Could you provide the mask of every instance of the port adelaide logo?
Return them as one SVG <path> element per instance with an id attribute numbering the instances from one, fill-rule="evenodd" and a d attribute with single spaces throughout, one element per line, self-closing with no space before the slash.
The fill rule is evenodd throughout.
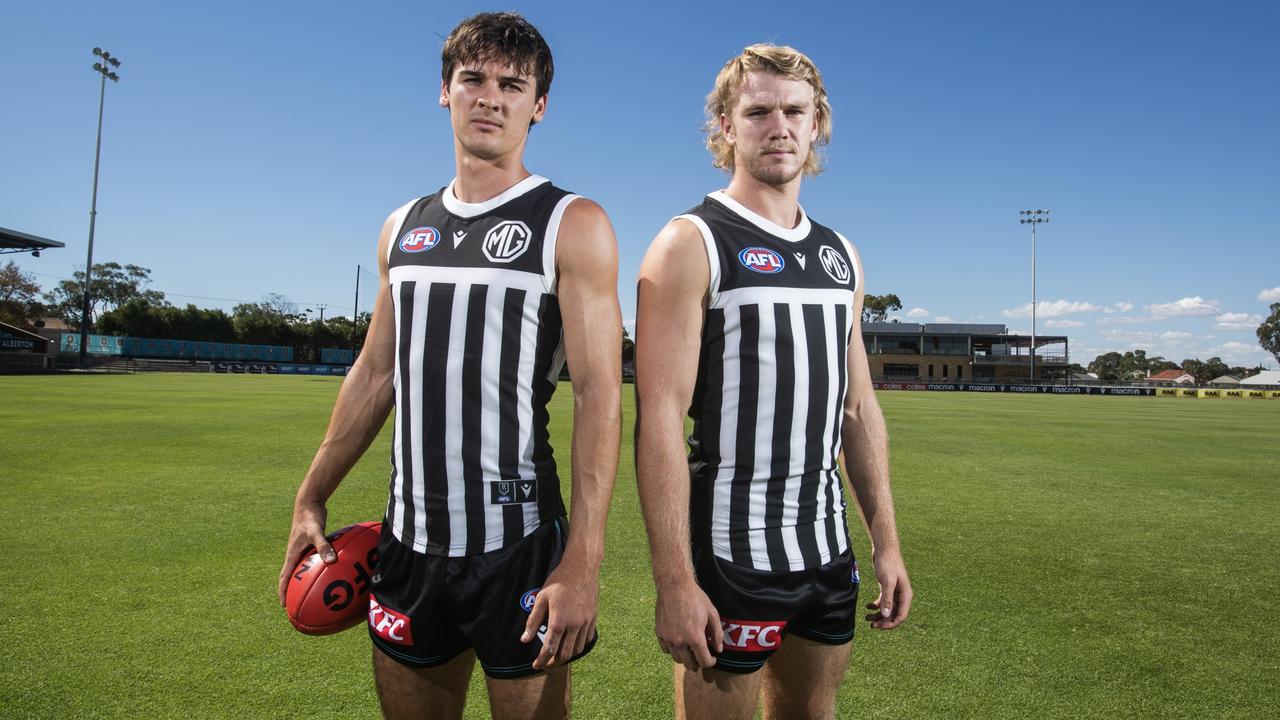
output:
<path id="1" fill-rule="evenodd" d="M 531 244 L 532 234 L 526 224 L 520 221 L 503 221 L 489 230 L 484 238 L 482 249 L 485 256 L 491 261 L 497 263 L 509 263 L 523 254 Z"/>
<path id="2" fill-rule="evenodd" d="M 758 273 L 767 274 L 775 274 L 781 271 L 785 265 L 785 259 L 778 253 L 763 247 L 748 247 L 740 252 L 738 256 L 742 265 L 748 269 Z"/>
<path id="3" fill-rule="evenodd" d="M 824 245 L 819 249 L 819 257 L 823 268 L 827 275 L 837 282 L 845 285 L 849 284 L 851 277 L 849 265 L 843 256 L 832 247 Z"/>
<path id="4" fill-rule="evenodd" d="M 433 227 L 419 227 L 406 232 L 400 239 L 398 244 L 401 251 L 407 253 L 420 253 L 431 249 L 440 242 L 441 236 L 438 230 Z"/>

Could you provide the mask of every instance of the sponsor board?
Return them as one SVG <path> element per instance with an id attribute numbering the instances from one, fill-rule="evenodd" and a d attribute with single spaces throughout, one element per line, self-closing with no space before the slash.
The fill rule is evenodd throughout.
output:
<path id="1" fill-rule="evenodd" d="M 1267 391 L 1269 399 L 1280 399 L 1280 391 L 1275 390 Z"/>
<path id="2" fill-rule="evenodd" d="M 1223 397 L 1240 399 L 1245 398 L 1244 391 L 1238 390 L 1224 390 Z"/>
<path id="3" fill-rule="evenodd" d="M 1194 398 L 1198 397 L 1198 391 L 1193 388 L 1189 389 L 1185 388 L 1180 388 L 1182 389 L 1178 389 L 1178 397 L 1187 397 Z"/>
<path id="4" fill-rule="evenodd" d="M 879 390 L 921 390 L 955 392 L 1002 393 L 1078 395 L 1154 396 L 1158 394 L 1156 388 L 1075 386 L 994 384 L 990 383 L 921 383 L 876 381 L 872 384 Z M 1162 395 L 1176 393 L 1174 389 L 1160 389 Z"/>
<path id="5" fill-rule="evenodd" d="M 1199 389 L 1197 392 L 1199 398 L 1217 398 L 1221 397 L 1221 391 L 1216 389 Z"/>

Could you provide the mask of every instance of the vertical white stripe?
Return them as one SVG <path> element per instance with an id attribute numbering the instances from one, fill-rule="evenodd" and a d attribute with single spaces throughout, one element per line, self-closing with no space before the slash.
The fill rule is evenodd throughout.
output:
<path id="1" fill-rule="evenodd" d="M 502 505 L 491 504 L 490 483 L 501 479 L 501 474 L 499 462 L 500 444 L 500 394 L 502 334 L 501 322 L 506 294 L 505 288 L 490 286 L 486 298 L 484 344 L 481 362 L 481 383 L 482 391 L 481 414 L 481 430 L 483 482 L 481 486 L 485 532 L 485 552 L 501 548 L 503 537 Z"/>
<path id="2" fill-rule="evenodd" d="M 466 361 L 465 348 L 467 314 L 471 285 L 458 282 L 455 286 L 452 304 L 445 373 L 445 466 L 447 481 L 447 509 L 449 521 L 449 556 L 465 551 L 467 534 L 466 519 L 464 470 L 462 452 L 462 437 L 464 433 L 462 414 L 462 373 Z"/>
<path id="3" fill-rule="evenodd" d="M 824 304 L 822 330 L 826 347 L 825 357 L 812 360 L 824 362 L 829 388 L 825 401 L 823 430 L 821 437 L 816 439 L 823 449 L 824 464 L 831 456 L 829 452 L 837 392 L 836 384 L 838 380 L 836 364 L 838 353 L 834 340 L 836 324 L 834 308 L 831 304 Z M 820 487 L 817 514 L 818 521 L 813 526 L 822 562 L 828 562 L 833 555 L 827 540 L 824 521 L 833 511 L 829 487 L 830 474 L 824 472 L 827 487 Z M 814 442 L 815 438 L 809 438 L 809 442 Z"/>
<path id="4" fill-rule="evenodd" d="M 761 530 L 766 527 L 767 491 L 771 475 L 773 428 L 777 389 L 776 327 L 773 304 L 759 304 L 758 308 L 759 328 L 758 342 L 756 351 L 758 360 L 757 404 L 755 411 L 755 441 L 748 509 L 748 527 L 753 530 Z M 749 533 L 751 554 L 754 567 L 759 570 L 772 570 L 763 531 Z"/>
<path id="5" fill-rule="evenodd" d="M 557 293 L 558 281 L 556 259 L 559 229 L 565 212 L 569 204 L 580 197 L 579 196 L 571 194 L 565 196 L 557 203 L 550 216 L 548 224 L 543 237 L 542 260 L 543 266 L 543 279 L 547 292 L 553 295 Z"/>
<path id="6" fill-rule="evenodd" d="M 428 540 L 424 508 L 425 484 L 423 473 L 422 438 L 424 409 L 423 404 L 423 358 L 425 343 L 425 320 L 428 310 L 429 284 L 417 283 L 415 287 L 411 325 L 410 360 L 410 403 L 409 430 L 411 442 L 411 451 L 413 517 L 405 519 L 414 523 L 414 549 L 424 549 Z"/>
<path id="7" fill-rule="evenodd" d="M 394 511 L 391 517 L 393 534 L 398 538 L 402 537 L 405 510 L 401 489 L 406 461 L 402 439 L 404 427 L 412 413 L 410 408 L 400 406 L 402 382 L 401 378 L 402 366 L 398 348 L 408 340 L 401 336 L 401 325 L 399 321 L 403 310 L 401 302 L 399 284 L 392 284 L 392 293 L 397 338 L 393 384 L 396 409 L 393 438 L 393 459 L 396 469 L 394 481 L 391 487 L 389 505 L 393 505 Z"/>
<path id="8" fill-rule="evenodd" d="M 712 538 L 715 555 L 725 559 L 732 559 L 729 543 L 729 512 L 731 501 L 731 481 L 736 464 L 737 416 L 740 397 L 740 368 L 741 362 L 739 349 L 734 340 L 740 337 L 740 316 L 737 306 L 724 308 L 724 329 L 723 374 L 719 447 L 720 465 L 714 476 L 712 520 Z"/>
<path id="9" fill-rule="evenodd" d="M 789 308 L 792 339 L 795 384 L 793 394 L 794 405 L 791 422 L 790 457 L 787 486 L 785 490 L 782 521 L 784 526 L 783 541 L 790 567 L 794 571 L 804 569 L 804 562 L 798 540 L 796 525 L 798 517 L 802 479 L 807 452 L 805 441 L 809 402 L 809 362 L 807 337 L 801 303 L 789 303 Z"/>
<path id="10" fill-rule="evenodd" d="M 539 326 L 538 309 L 542 298 L 536 293 L 526 292 L 523 307 L 523 321 L 521 325 L 520 356 L 518 365 L 517 384 L 520 460 L 520 478 L 537 478 L 533 457 L 534 444 L 533 427 L 533 396 L 532 387 Z M 538 522 L 537 502 L 523 503 L 524 521 L 526 530 Z"/>

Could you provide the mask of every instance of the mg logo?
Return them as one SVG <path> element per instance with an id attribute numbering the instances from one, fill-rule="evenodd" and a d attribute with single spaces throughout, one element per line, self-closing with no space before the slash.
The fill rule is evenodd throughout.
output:
<path id="1" fill-rule="evenodd" d="M 845 259 L 832 247 L 824 245 L 819 249 L 819 255 L 824 271 L 834 280 L 842 284 L 849 284 L 851 275 L 849 266 Z"/>
<path id="2" fill-rule="evenodd" d="M 521 221 L 504 221 L 489 230 L 484 239 L 482 248 L 485 256 L 492 262 L 501 263 L 509 263 L 524 253 L 531 243 L 531 233 L 528 227 Z"/>

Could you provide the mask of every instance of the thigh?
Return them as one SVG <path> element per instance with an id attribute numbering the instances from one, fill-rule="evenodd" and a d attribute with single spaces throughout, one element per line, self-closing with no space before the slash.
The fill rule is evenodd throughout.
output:
<path id="1" fill-rule="evenodd" d="M 490 676 L 486 678 L 490 702 L 491 717 L 495 720 L 564 720 L 569 717 L 570 705 L 570 667 L 565 665 L 534 675 L 515 678 L 501 679 Z"/>
<path id="2" fill-rule="evenodd" d="M 813 641 L 796 635 L 789 635 L 769 660 L 762 673 L 763 717 L 767 720 L 787 720 L 794 718 L 825 720 L 835 718 L 835 697 L 849 664 L 852 651 L 852 642 L 835 645 Z"/>
<path id="3" fill-rule="evenodd" d="M 455 720 L 462 717 L 469 682 L 475 659 L 474 652 L 465 651 L 444 664 L 431 667 L 412 667 L 390 657 L 375 645 L 373 649 L 374 673 L 383 716 L 388 720 Z"/>
<path id="4" fill-rule="evenodd" d="M 694 672 L 677 663 L 675 667 L 674 687 L 676 718 L 680 720 L 753 720 L 757 706 L 762 675 L 758 673 L 738 673 L 707 669 Z"/>

